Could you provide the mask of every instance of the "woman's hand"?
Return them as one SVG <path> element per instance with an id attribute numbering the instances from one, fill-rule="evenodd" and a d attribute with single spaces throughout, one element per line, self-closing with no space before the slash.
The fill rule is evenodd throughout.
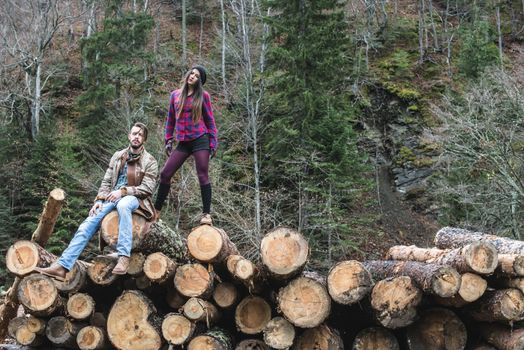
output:
<path id="1" fill-rule="evenodd" d="M 165 152 L 167 156 L 168 157 L 169 157 L 173 149 L 173 139 L 171 139 L 167 141 L 165 147 Z"/>

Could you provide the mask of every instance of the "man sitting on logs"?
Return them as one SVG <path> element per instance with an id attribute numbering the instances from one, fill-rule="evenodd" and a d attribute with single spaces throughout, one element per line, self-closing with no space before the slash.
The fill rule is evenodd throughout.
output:
<path id="1" fill-rule="evenodd" d="M 147 139 L 148 131 L 146 125 L 137 122 L 132 127 L 128 135 L 129 147 L 114 153 L 104 176 L 94 204 L 89 212 L 89 216 L 79 227 L 73 238 L 58 260 L 49 267 L 37 270 L 42 273 L 56 279 L 63 280 L 67 272 L 72 269 L 76 261 L 93 235 L 97 232 L 104 217 L 116 208 L 119 215 L 119 224 L 118 241 L 116 247 L 116 251 L 118 255 L 118 261 L 111 273 L 122 275 L 127 273 L 132 245 L 132 212 L 135 211 L 143 216 L 148 220 L 152 220 L 154 216 L 154 209 L 151 197 L 157 182 L 158 168 L 156 159 L 146 151 L 143 145 Z"/>

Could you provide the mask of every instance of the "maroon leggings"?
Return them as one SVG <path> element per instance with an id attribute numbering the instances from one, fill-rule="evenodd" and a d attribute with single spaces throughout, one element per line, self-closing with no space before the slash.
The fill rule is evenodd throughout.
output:
<path id="1" fill-rule="evenodd" d="M 171 153 L 162 170 L 160 174 L 160 183 L 169 185 L 172 178 L 176 172 L 183 164 L 186 160 L 191 154 L 179 151 L 175 149 Z M 200 150 L 192 153 L 195 161 L 195 165 L 200 186 L 210 184 L 208 173 L 209 159 L 210 154 L 209 150 Z"/>

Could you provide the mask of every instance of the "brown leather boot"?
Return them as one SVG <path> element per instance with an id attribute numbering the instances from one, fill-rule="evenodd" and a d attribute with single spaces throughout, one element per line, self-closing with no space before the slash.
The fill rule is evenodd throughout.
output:
<path id="1" fill-rule="evenodd" d="M 125 256 L 120 256 L 118 259 L 118 261 L 115 267 L 113 268 L 112 273 L 118 275 L 124 275 L 126 274 L 129 267 L 130 258 Z"/>
<path id="2" fill-rule="evenodd" d="M 68 271 L 63 267 L 57 263 L 55 262 L 56 263 L 52 263 L 49 267 L 45 268 L 36 268 L 35 270 L 40 273 L 60 281 L 64 281 L 66 274 Z"/>

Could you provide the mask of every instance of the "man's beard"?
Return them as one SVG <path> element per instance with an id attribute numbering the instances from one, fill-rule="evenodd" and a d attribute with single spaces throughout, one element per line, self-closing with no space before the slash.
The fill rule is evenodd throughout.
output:
<path id="1" fill-rule="evenodd" d="M 135 151 L 140 149 L 143 145 L 143 143 L 141 143 L 137 145 L 131 143 L 131 145 L 130 145 L 133 150 L 135 150 Z"/>

